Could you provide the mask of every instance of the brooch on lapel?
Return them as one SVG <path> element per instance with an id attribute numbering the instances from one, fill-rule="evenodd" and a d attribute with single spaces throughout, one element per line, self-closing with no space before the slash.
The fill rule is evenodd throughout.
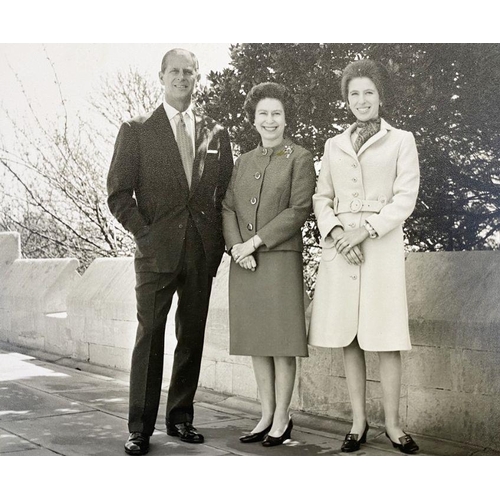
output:
<path id="1" fill-rule="evenodd" d="M 284 146 L 283 150 L 275 154 L 278 156 L 286 155 L 286 158 L 289 158 L 293 151 L 293 147 L 289 145 L 285 145 L 287 146 Z"/>

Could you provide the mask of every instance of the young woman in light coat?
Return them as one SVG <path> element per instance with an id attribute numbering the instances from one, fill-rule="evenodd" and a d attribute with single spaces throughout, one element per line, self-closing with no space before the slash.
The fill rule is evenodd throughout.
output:
<path id="1" fill-rule="evenodd" d="M 385 418 L 386 433 L 394 446 L 406 453 L 414 453 L 419 449 L 411 437 L 402 430 L 399 420 L 399 405 L 401 381 L 401 364 L 400 351 L 411 349 L 409 334 L 405 279 L 405 262 L 402 224 L 414 211 L 419 185 L 419 162 L 414 137 L 410 132 L 396 129 L 379 116 L 388 95 L 389 76 L 383 65 L 364 59 L 350 64 L 344 71 L 342 81 L 343 96 L 357 121 L 344 132 L 326 142 L 316 193 L 313 198 L 313 205 L 321 236 L 322 255 L 315 290 L 309 336 L 309 345 L 343 349 L 345 372 L 352 406 L 353 424 L 342 446 L 342 452 L 357 451 L 365 441 L 369 427 L 366 414 L 366 369 L 364 351 L 378 351 Z"/>

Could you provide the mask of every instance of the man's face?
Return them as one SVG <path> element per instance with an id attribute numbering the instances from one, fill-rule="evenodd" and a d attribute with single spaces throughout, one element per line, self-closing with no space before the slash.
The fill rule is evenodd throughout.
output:
<path id="1" fill-rule="evenodd" d="M 196 84 L 199 80 L 200 76 L 195 67 L 194 62 L 189 53 L 177 53 L 169 55 L 166 67 L 159 75 L 161 81 L 165 88 L 165 97 L 168 103 L 172 104 L 176 102 L 185 102 L 190 100 Z"/>

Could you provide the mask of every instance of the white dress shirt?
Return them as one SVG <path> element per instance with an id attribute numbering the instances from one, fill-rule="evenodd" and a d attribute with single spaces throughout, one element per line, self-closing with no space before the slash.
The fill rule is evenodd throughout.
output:
<path id="1" fill-rule="evenodd" d="M 187 131 L 192 141 L 193 147 L 193 151 L 195 151 L 195 120 L 194 115 L 191 103 L 189 106 L 182 114 L 184 120 L 186 125 Z M 177 142 L 177 124 L 178 118 L 175 116 L 179 114 L 179 111 L 167 103 L 164 97 L 163 101 L 163 105 L 171 126 L 176 140 Z"/>

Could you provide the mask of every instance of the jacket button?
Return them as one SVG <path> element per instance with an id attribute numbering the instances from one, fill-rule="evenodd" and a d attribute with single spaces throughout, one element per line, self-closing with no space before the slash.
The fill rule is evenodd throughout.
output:
<path id="1" fill-rule="evenodd" d="M 253 229 L 253 225 L 252 223 L 248 223 L 247 225 L 247 229 L 250 231 L 254 230 Z"/>
<path id="2" fill-rule="evenodd" d="M 179 224 L 178 228 L 179 227 L 181 230 L 183 228 L 183 224 Z"/>
<path id="3" fill-rule="evenodd" d="M 353 222 L 351 223 L 349 223 L 349 227 L 353 228 L 357 225 Z"/>
<path id="4" fill-rule="evenodd" d="M 356 275 L 352 275 L 351 278 L 351 279 L 356 280 L 357 280 L 357 276 Z"/>
<path id="5" fill-rule="evenodd" d="M 355 184 L 358 180 L 357 178 L 353 178 L 352 180 Z"/>
<path id="6" fill-rule="evenodd" d="M 261 174 L 260 172 L 256 172 L 254 176 L 257 180 L 261 178 Z"/>
<path id="7" fill-rule="evenodd" d="M 353 197 L 358 197 L 359 195 L 359 193 L 358 192 L 354 192 L 353 195 Z"/>
<path id="8" fill-rule="evenodd" d="M 257 200 L 254 196 L 250 201 L 252 205 L 255 205 L 257 202 Z"/>
<path id="9" fill-rule="evenodd" d="M 353 163 L 352 166 L 353 168 L 357 168 L 357 164 L 355 163 Z"/>

